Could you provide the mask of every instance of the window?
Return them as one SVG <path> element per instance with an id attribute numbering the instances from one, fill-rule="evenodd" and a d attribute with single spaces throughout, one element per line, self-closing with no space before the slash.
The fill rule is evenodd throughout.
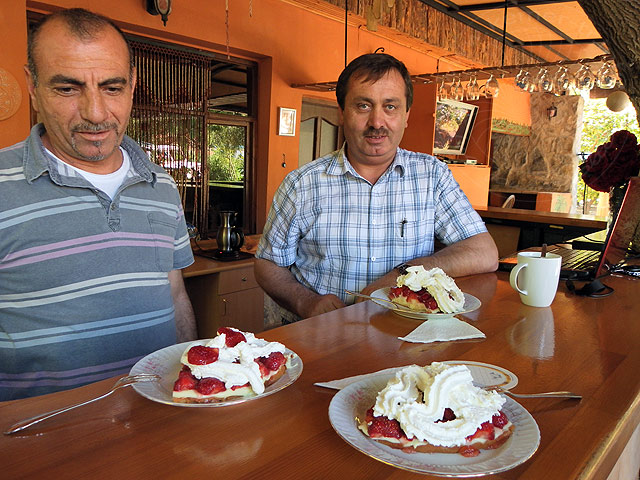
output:
<path id="1" fill-rule="evenodd" d="M 255 118 L 255 80 L 257 69 L 254 63 L 167 45 L 135 38 L 132 42 L 138 77 L 131 119 L 127 133 L 146 150 L 152 161 L 163 166 L 175 179 L 182 199 L 187 222 L 193 224 L 203 236 L 214 236 L 219 224 L 218 212 L 222 210 L 238 211 L 238 225 L 247 233 L 255 233 L 255 210 L 251 195 L 255 188 L 252 175 L 253 169 Z"/>

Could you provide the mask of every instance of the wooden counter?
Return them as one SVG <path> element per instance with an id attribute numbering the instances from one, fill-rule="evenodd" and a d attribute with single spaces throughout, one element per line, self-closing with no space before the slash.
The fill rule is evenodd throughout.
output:
<path id="1" fill-rule="evenodd" d="M 549 212 L 510 208 L 492 207 L 475 207 L 475 209 L 483 219 L 499 248 L 501 256 L 520 250 L 535 246 L 540 246 L 544 243 L 548 244 L 565 243 L 571 239 L 599 231 L 607 227 L 606 219 L 589 215 L 554 212 Z"/>
<path id="2" fill-rule="evenodd" d="M 492 480 L 588 479 L 605 480 L 640 423 L 640 362 L 639 281 L 628 278 L 607 278 L 603 281 L 615 289 L 613 296 L 598 299 L 572 296 L 562 284 L 551 308 L 525 307 L 508 284 L 507 275 L 501 272 L 459 279 L 460 288 L 482 300 L 481 309 L 465 317 L 486 334 L 486 339 L 428 344 L 411 344 L 398 340 L 419 325 L 369 301 L 262 333 L 263 338 L 279 341 L 300 355 L 305 367 L 296 383 L 273 395 L 234 406 L 215 408 L 188 408 L 159 404 L 140 396 L 132 389 L 124 389 L 101 401 L 58 416 L 15 436 L 0 436 L 0 459 L 4 478 L 134 478 L 138 479 L 215 477 L 229 479 L 416 479 L 439 478 L 404 471 L 369 457 L 349 445 L 334 431 L 328 417 L 328 408 L 335 391 L 314 386 L 314 382 L 337 379 L 396 366 L 456 359 L 493 363 L 514 372 L 520 380 L 514 392 L 570 390 L 583 395 L 582 401 L 554 399 L 522 399 L 517 401 L 532 414 L 542 434 L 539 449 L 529 460 L 510 470 L 490 476 Z M 0 419 L 4 428 L 19 420 L 104 393 L 113 383 L 112 379 L 69 391 L 29 399 L 0 403 Z M 631 461 L 638 461 L 637 450 L 629 449 Z"/>
<path id="3" fill-rule="evenodd" d="M 194 263 L 183 270 L 185 285 L 194 309 L 199 339 L 213 336 L 220 326 L 230 326 L 255 333 L 263 331 L 265 327 L 264 320 L 264 292 L 259 286 L 255 278 L 253 267 L 256 258 L 252 257 L 229 261 L 221 261 L 197 255 L 200 250 L 198 246 L 208 249 L 216 248 L 213 240 L 205 240 L 192 245 L 194 253 Z M 253 253 L 260 236 L 249 237 L 248 247 L 252 251 L 243 250 L 243 253 Z"/>

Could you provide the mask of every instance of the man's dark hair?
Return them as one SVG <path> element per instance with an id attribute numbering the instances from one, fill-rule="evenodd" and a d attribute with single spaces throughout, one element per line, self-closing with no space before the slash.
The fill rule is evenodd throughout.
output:
<path id="1" fill-rule="evenodd" d="M 53 20 L 58 19 L 62 20 L 70 32 L 79 39 L 85 41 L 90 41 L 96 38 L 98 33 L 107 28 L 112 27 L 121 37 L 126 44 L 129 56 L 129 76 L 132 81 L 135 64 L 132 49 L 124 34 L 118 26 L 110 19 L 106 17 L 81 8 L 72 8 L 59 11 L 45 16 L 32 26 L 28 34 L 27 51 L 28 67 L 36 87 L 38 83 L 37 70 L 34 58 L 34 52 L 38 42 L 39 35 L 43 26 Z"/>
<path id="2" fill-rule="evenodd" d="M 363 78 L 364 81 L 371 82 L 375 82 L 392 70 L 396 70 L 402 76 L 405 83 L 406 107 L 408 111 L 412 104 L 413 98 L 413 85 L 407 69 L 403 63 L 390 55 L 382 53 L 375 53 L 373 54 L 365 54 L 351 61 L 339 76 L 336 88 L 336 96 L 340 108 L 344 110 L 349 80 L 354 76 Z"/>

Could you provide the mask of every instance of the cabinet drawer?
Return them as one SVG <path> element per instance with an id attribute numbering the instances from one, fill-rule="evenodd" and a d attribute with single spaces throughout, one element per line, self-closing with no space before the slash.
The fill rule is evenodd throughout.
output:
<path id="1" fill-rule="evenodd" d="M 258 285 L 255 278 L 253 266 L 249 266 L 232 270 L 225 271 L 218 273 L 218 285 L 217 294 L 224 294 L 243 290 L 258 287 Z"/>

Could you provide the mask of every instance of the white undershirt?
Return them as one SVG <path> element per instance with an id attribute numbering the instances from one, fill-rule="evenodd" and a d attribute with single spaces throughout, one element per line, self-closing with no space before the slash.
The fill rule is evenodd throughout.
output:
<path id="1" fill-rule="evenodd" d="M 78 173 L 94 186 L 108 195 L 112 200 L 118 189 L 122 184 L 130 167 L 130 159 L 128 153 L 120 147 L 123 157 L 123 161 L 121 167 L 114 172 L 107 174 L 97 174 L 88 172 L 77 168 L 63 161 L 48 150 L 46 151 L 57 160 Z"/>

